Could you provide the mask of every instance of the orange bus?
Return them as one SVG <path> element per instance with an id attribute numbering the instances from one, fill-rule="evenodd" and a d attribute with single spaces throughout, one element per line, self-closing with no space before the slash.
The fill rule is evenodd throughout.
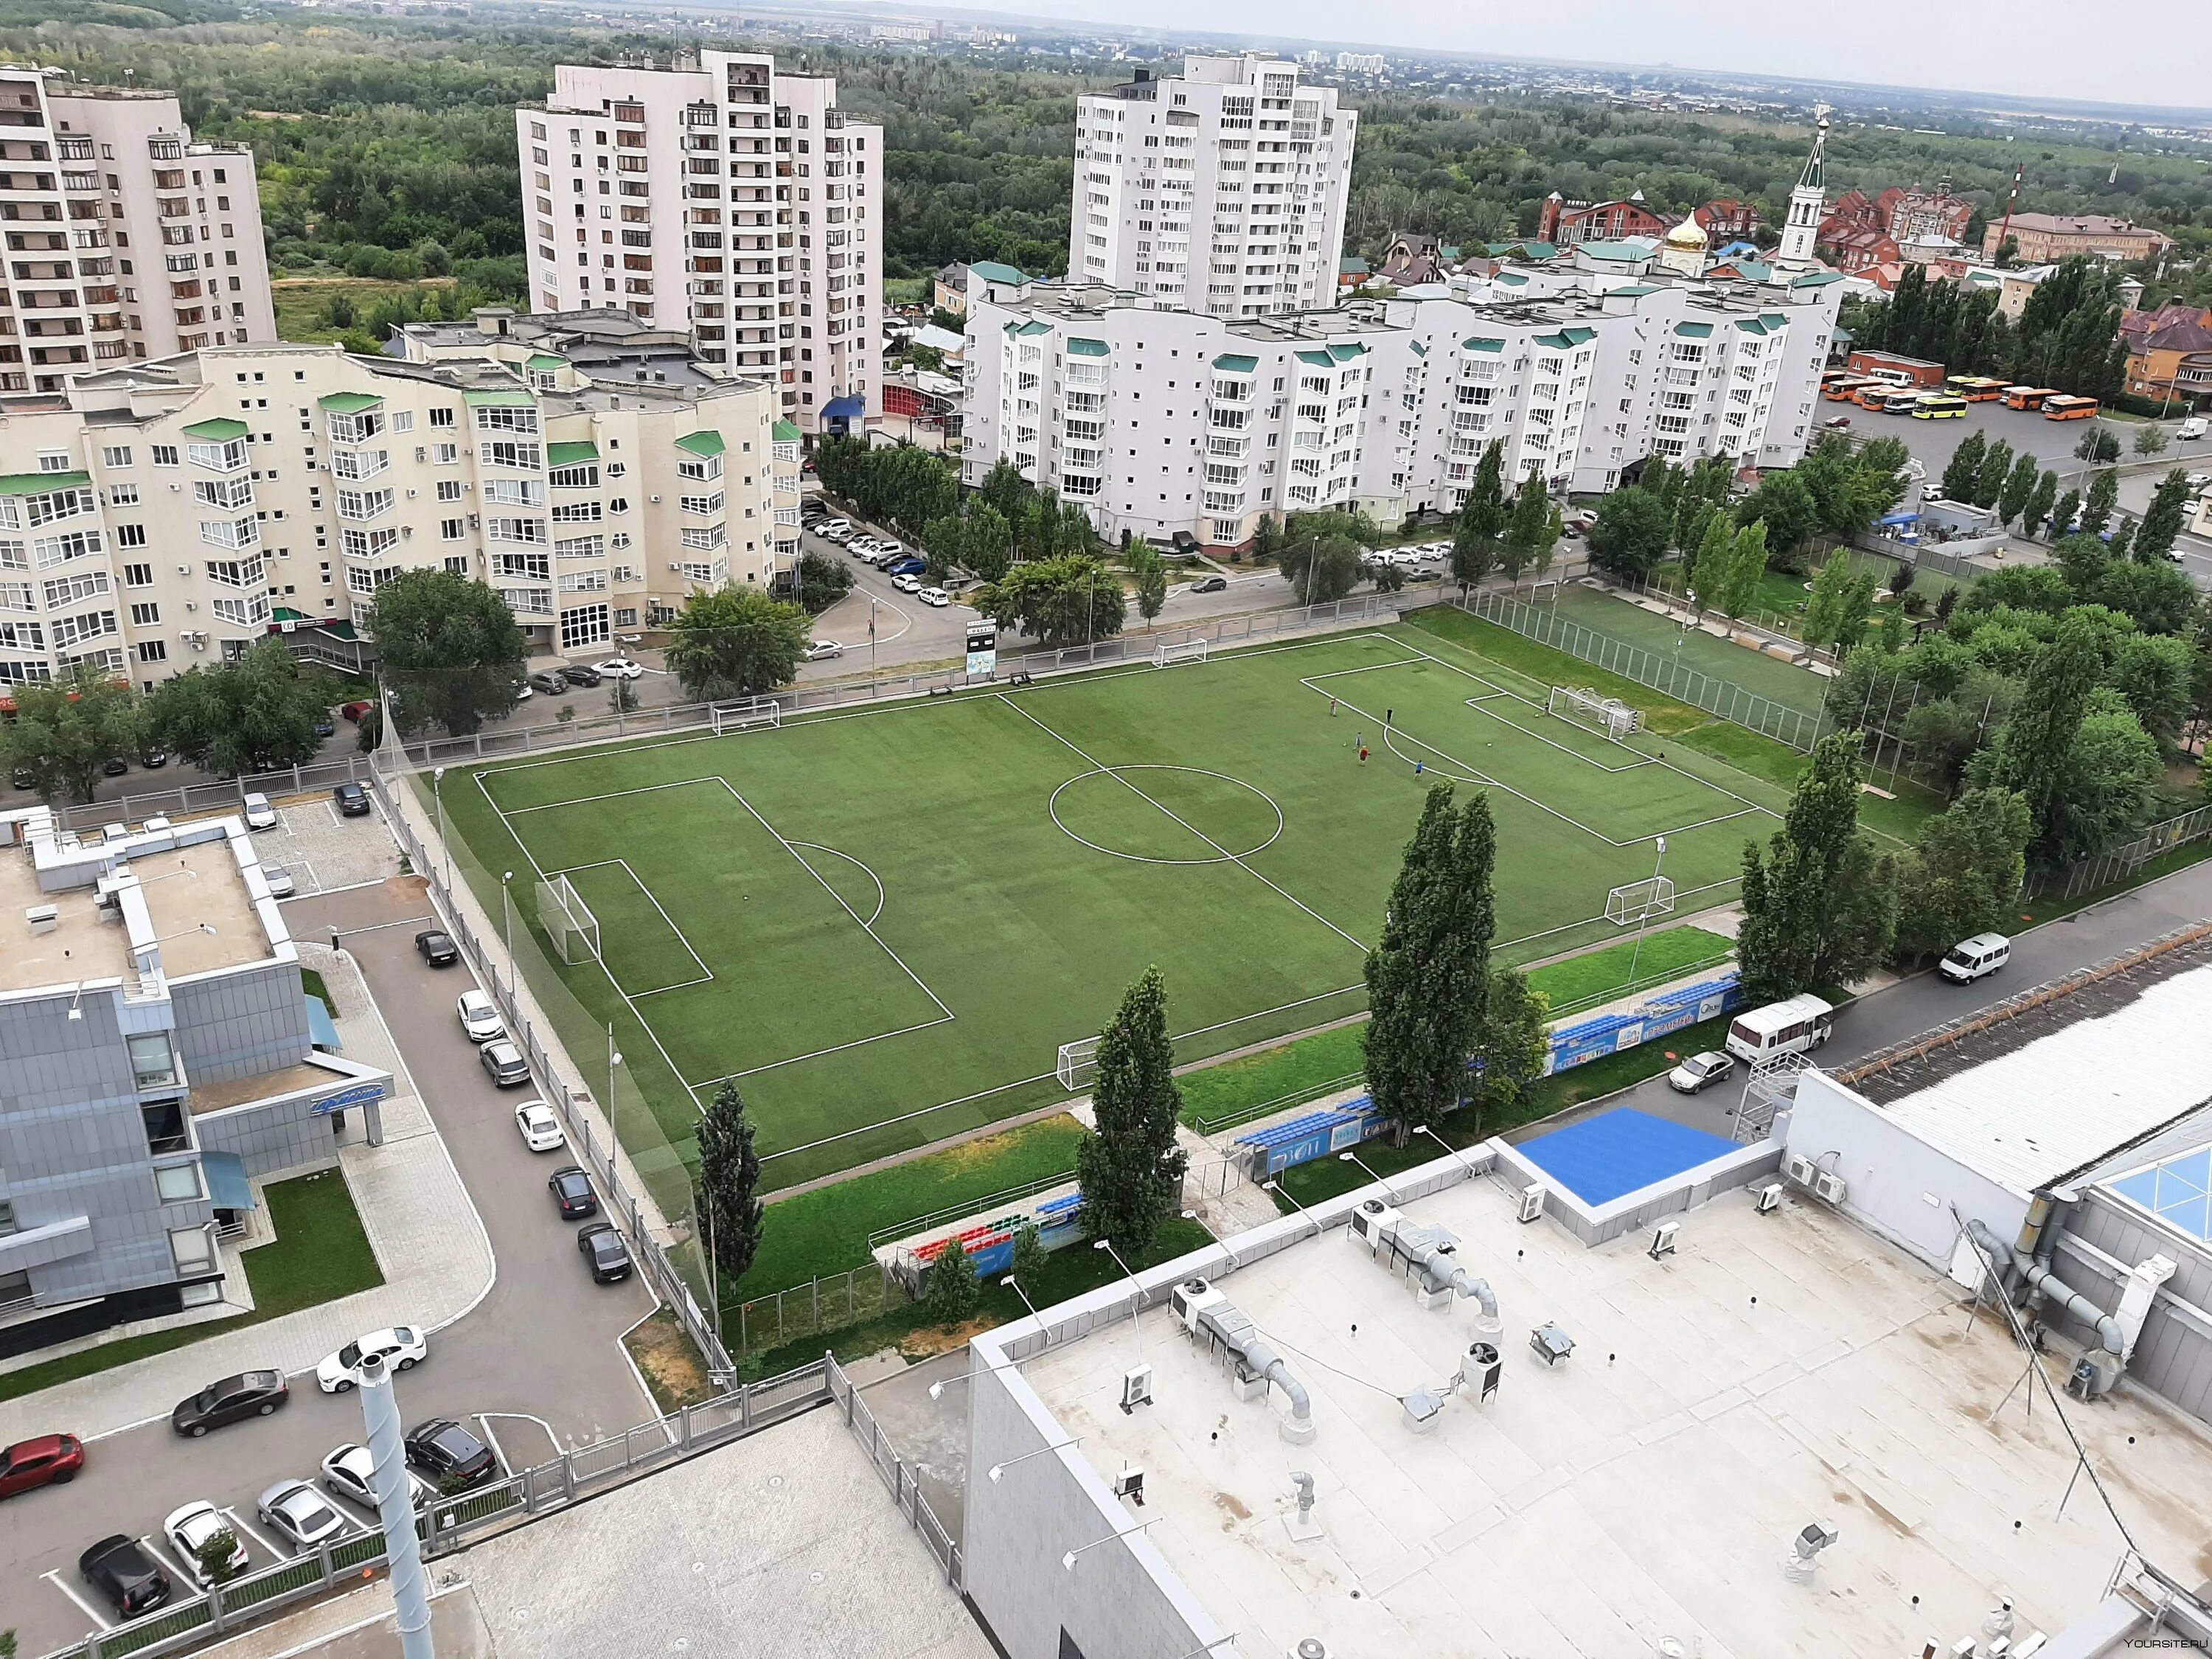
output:
<path id="1" fill-rule="evenodd" d="M 1871 383 L 1868 377 L 1850 375 L 1829 381 L 1823 386 L 1823 395 L 1830 400 L 1839 401 L 1853 401 L 1859 389 Z"/>
<path id="2" fill-rule="evenodd" d="M 2022 385 L 2008 386 L 2002 394 L 2002 400 L 2007 408 L 2017 410 L 2039 411 L 2047 398 L 2061 395 L 2051 388 L 2036 388 Z"/>
<path id="3" fill-rule="evenodd" d="M 2007 381 L 1986 376 L 1953 376 L 1947 380 L 1945 391 L 1950 395 L 1960 398 L 1970 403 L 1997 400 L 2007 389 Z"/>
<path id="4" fill-rule="evenodd" d="M 2045 399 L 2041 409 L 2044 417 L 2050 420 L 2073 420 L 2094 417 L 2099 413 L 2100 404 L 2097 399 L 2082 396 L 2053 395 Z"/>
<path id="5" fill-rule="evenodd" d="M 1862 384 L 1853 393 L 1851 400 L 1863 409 L 1880 411 L 1885 409 L 1890 398 L 1899 394 L 1899 389 L 1894 383 L 1879 380 L 1869 380 Z"/>

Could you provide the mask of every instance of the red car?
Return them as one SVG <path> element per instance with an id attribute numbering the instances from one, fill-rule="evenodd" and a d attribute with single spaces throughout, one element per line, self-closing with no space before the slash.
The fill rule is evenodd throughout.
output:
<path id="1" fill-rule="evenodd" d="M 347 702 L 340 707 L 339 712 L 343 718 L 350 722 L 358 723 L 365 714 L 375 706 L 373 702 L 365 700 Z"/>
<path id="2" fill-rule="evenodd" d="M 85 1460 L 82 1443 L 74 1436 L 61 1434 L 36 1437 L 0 1449 L 0 1498 L 12 1497 L 45 1485 L 68 1483 L 82 1468 Z"/>

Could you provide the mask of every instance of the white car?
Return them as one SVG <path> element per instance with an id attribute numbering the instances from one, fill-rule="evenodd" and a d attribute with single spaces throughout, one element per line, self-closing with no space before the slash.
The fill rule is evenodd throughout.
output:
<path id="1" fill-rule="evenodd" d="M 481 1044 L 493 1041 L 506 1035 L 503 1022 L 495 1004 L 486 991 L 477 988 L 463 993 L 457 1001 L 457 1014 L 465 1033 L 471 1042 Z"/>
<path id="2" fill-rule="evenodd" d="M 379 1508 L 372 1483 L 374 1455 L 366 1446 L 352 1442 L 334 1448 L 320 1462 L 324 1487 L 334 1495 L 341 1497 L 373 1511 Z M 435 1488 L 412 1469 L 403 1469 L 410 1491 L 413 1506 L 418 1512 L 436 1496 Z"/>
<path id="3" fill-rule="evenodd" d="M 625 657 L 615 657 L 593 665 L 598 672 L 604 677 L 628 681 L 633 681 L 642 678 L 646 671 L 641 664 Z"/>
<path id="4" fill-rule="evenodd" d="M 918 593 L 923 585 L 920 578 L 909 573 L 891 577 L 891 584 L 896 591 L 910 593 Z"/>
<path id="5" fill-rule="evenodd" d="M 534 1152 L 558 1150 L 565 1144 L 563 1133 L 554 1110 L 542 1099 L 524 1102 L 515 1109 L 515 1121 L 528 1149 Z"/>
<path id="6" fill-rule="evenodd" d="M 1737 1062 L 1734 1056 L 1723 1052 L 1711 1051 L 1693 1055 L 1677 1065 L 1668 1075 L 1668 1085 L 1677 1092 L 1694 1095 L 1729 1077 L 1735 1069 Z"/>
<path id="7" fill-rule="evenodd" d="M 248 1566 L 248 1553 L 236 1527 L 211 1504 L 195 1500 L 173 1511 L 163 1522 L 163 1534 L 178 1559 L 204 1589 L 216 1582 L 200 1553 L 218 1534 L 228 1534 L 233 1546 L 225 1563 L 231 1577 L 243 1571 Z"/>
<path id="8" fill-rule="evenodd" d="M 245 794 L 243 801 L 243 817 L 248 830 L 256 831 L 276 828 L 279 819 L 266 794 L 256 792 Z"/>
<path id="9" fill-rule="evenodd" d="M 835 538 L 840 536 L 849 536 L 853 529 L 851 522 L 845 518 L 839 517 L 830 519 L 816 526 L 816 533 L 827 538 Z"/>
<path id="10" fill-rule="evenodd" d="M 372 1356 L 381 1356 L 388 1366 L 398 1370 L 408 1370 L 427 1357 L 427 1335 L 418 1328 L 398 1327 L 369 1333 L 337 1351 L 319 1364 L 316 1373 L 319 1388 L 326 1395 L 348 1392 L 360 1384 L 363 1364 Z"/>
<path id="11" fill-rule="evenodd" d="M 842 658 L 844 648 L 841 642 L 827 640 L 814 640 L 810 642 L 802 653 L 803 660 L 809 662 Z"/>
<path id="12" fill-rule="evenodd" d="M 351 1523 L 305 1480 L 288 1480 L 266 1488 L 257 1503 L 259 1520 L 278 1533 L 297 1549 L 311 1550 L 348 1530 Z"/>
<path id="13" fill-rule="evenodd" d="M 280 898 L 294 896 L 296 890 L 295 881 L 284 866 L 275 864 L 265 864 L 259 866 L 270 896 Z"/>
<path id="14" fill-rule="evenodd" d="M 934 607 L 945 607 L 951 604 L 951 596 L 943 587 L 932 586 L 921 587 L 916 592 L 916 598 L 924 604 Z"/>

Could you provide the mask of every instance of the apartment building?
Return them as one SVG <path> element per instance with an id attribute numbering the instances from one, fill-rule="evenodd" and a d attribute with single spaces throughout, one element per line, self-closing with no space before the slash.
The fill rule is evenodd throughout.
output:
<path id="1" fill-rule="evenodd" d="M 1988 222 L 1983 236 L 1982 252 L 1993 259 L 2006 239 L 2015 243 L 2014 264 L 2049 264 L 2081 254 L 2116 261 L 2146 260 L 2173 248 L 2174 240 L 2154 228 L 2112 216 L 2049 214 L 2021 212 Z"/>
<path id="2" fill-rule="evenodd" d="M 276 337 L 253 158 L 248 148 L 194 142 L 173 93 L 78 83 L 52 69 L 0 64 L 0 234 L 5 234 L 5 283 L 0 284 L 0 392 L 58 391 L 68 377 L 108 363 Z"/>
<path id="3" fill-rule="evenodd" d="M 0 819 L 0 1357 L 9 1357 L 129 1322 L 220 1316 L 239 1263 L 230 1234 L 255 1206 L 254 1180 L 333 1164 L 351 1113 L 380 1141 L 377 1102 L 391 1092 L 391 1073 L 315 1048 L 295 950 L 245 828 L 236 817 L 79 838 L 43 805 L 1 814 Z"/>
<path id="4" fill-rule="evenodd" d="M 1340 106 L 1335 89 L 1304 83 L 1297 64 L 1249 52 L 1240 56 L 1189 57 L 1180 77 L 1154 78 L 1140 69 L 1129 83 L 1078 100 L 1069 280 L 1103 284 L 1153 298 L 1163 306 L 1218 318 L 1249 318 L 1325 307 L 1334 304 L 1357 125 L 1356 112 Z"/>
<path id="5" fill-rule="evenodd" d="M 624 313 L 529 319 L 490 308 L 471 323 L 408 329 L 398 356 L 360 357 L 324 344 L 222 347 L 100 371 L 76 379 L 63 394 L 0 398 L 13 471 L 0 477 L 0 684 L 46 679 L 82 662 L 151 684 L 201 662 L 240 653 L 271 632 L 354 639 L 379 586 L 406 569 L 441 567 L 491 585 L 507 602 L 535 650 L 593 653 L 724 582 L 768 585 L 796 566 L 799 438 L 767 383 L 714 376 L 690 359 L 684 337 L 653 334 Z"/>
<path id="6" fill-rule="evenodd" d="M 713 368 L 775 383 L 781 415 L 810 435 L 857 432 L 880 407 L 880 299 L 884 154 L 881 127 L 846 116 L 833 78 L 779 73 L 773 56 L 710 51 L 657 68 L 647 59 L 607 67 L 559 64 L 551 97 L 515 112 L 534 307 L 543 313 L 617 307 L 660 328 L 690 331 L 699 360 Z"/>

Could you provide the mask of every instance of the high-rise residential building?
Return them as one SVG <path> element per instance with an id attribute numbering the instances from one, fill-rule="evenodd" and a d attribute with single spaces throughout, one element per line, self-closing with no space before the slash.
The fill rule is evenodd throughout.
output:
<path id="1" fill-rule="evenodd" d="M 1249 54 L 1187 58 L 1182 76 L 1155 78 L 1141 69 L 1129 83 L 1079 99 L 1069 270 L 1071 282 L 1098 283 L 1146 297 L 1163 307 L 1222 318 L 1249 318 L 1333 306 L 1358 118 L 1331 88 L 1304 83 L 1298 63 Z"/>
<path id="2" fill-rule="evenodd" d="M 703 363 L 778 384 L 781 414 L 810 434 L 854 432 L 880 407 L 883 151 L 881 127 L 846 117 L 833 78 L 780 73 L 770 55 L 709 51 L 657 68 L 648 60 L 605 67 L 560 64 L 548 101 L 515 112 L 532 304 L 540 312 L 618 307 L 662 329 L 689 330 Z"/>
<path id="3" fill-rule="evenodd" d="M 5 284 L 0 284 L 0 392 L 58 391 L 67 378 L 112 362 L 276 338 L 253 157 L 248 148 L 195 142 L 173 93 L 78 83 L 52 69 L 0 64 L 0 231 L 5 234 Z"/>
<path id="4" fill-rule="evenodd" d="M 489 584 L 504 598 L 533 648 L 571 656 L 595 653 L 678 611 L 690 594 L 728 584 L 767 586 L 796 567 L 800 433 L 779 416 L 770 382 L 711 374 L 690 357 L 687 337 L 651 330 L 621 311 L 536 319 L 486 307 L 471 323 L 409 325 L 397 338 L 400 356 L 354 356 L 334 346 L 287 343 L 216 348 L 77 376 L 62 394 L 0 398 L 10 449 L 0 482 L 0 685 L 56 678 L 82 662 L 149 685 L 200 663 L 236 655 L 275 631 L 326 655 L 359 656 L 361 628 L 379 586 L 405 570 L 441 568 Z"/>

